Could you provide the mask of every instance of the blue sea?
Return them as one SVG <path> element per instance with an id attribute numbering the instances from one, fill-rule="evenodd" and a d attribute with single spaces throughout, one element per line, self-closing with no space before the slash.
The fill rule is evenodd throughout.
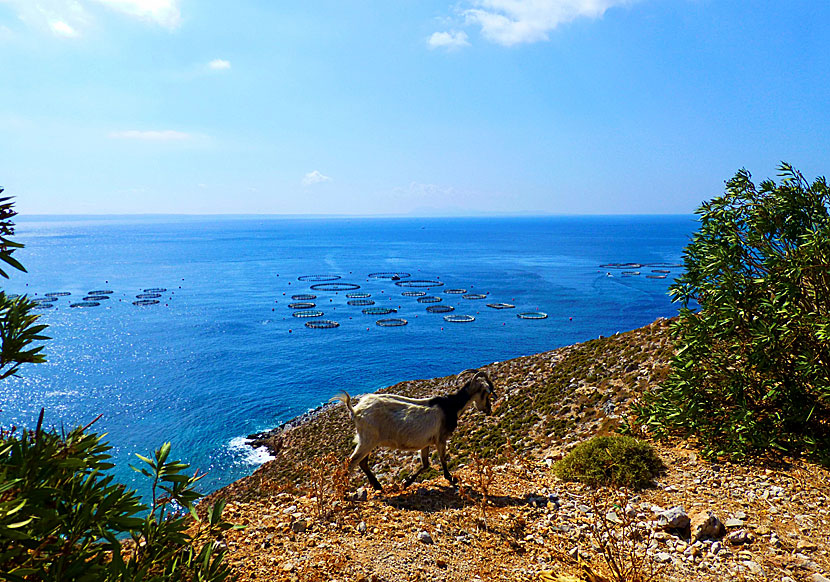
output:
<path id="1" fill-rule="evenodd" d="M 292 219 L 276 217 L 17 217 L 17 240 L 27 245 L 15 255 L 29 270 L 1 283 L 6 291 L 40 297 L 53 292 L 68 292 L 41 313 L 51 339 L 44 346 L 49 363 L 22 367 L 19 377 L 0 381 L 0 426 L 34 426 L 41 407 L 46 409 L 45 425 L 70 428 L 104 415 L 93 427 L 112 443 L 118 479 L 146 491 L 128 465 L 166 441 L 173 443 L 173 455 L 206 472 L 202 490 L 211 491 L 253 471 L 268 456 L 245 445 L 245 435 L 276 426 L 324 402 L 342 388 L 355 395 L 408 379 L 435 377 L 638 327 L 677 312 L 666 293 L 678 270 L 682 252 L 697 224 L 693 216 L 561 217 L 523 218 Z M 342 291 L 310 290 L 309 274 L 356 286 L 379 306 L 398 310 L 389 316 L 367 315 Z M 289 306 L 296 294 L 312 294 L 323 319 L 339 322 L 339 328 L 311 329 Z M 456 324 L 426 310 L 429 305 L 447 305 L 476 321 Z M 113 291 L 98 307 L 69 307 L 94 290 Z M 136 296 L 151 288 L 164 288 L 158 304 L 138 306 Z M 625 275 L 608 263 L 659 263 Z M 407 287 L 396 284 L 409 279 L 441 282 L 443 286 Z M 405 291 L 421 291 L 441 299 L 440 303 L 422 303 Z M 406 326 L 380 327 L 375 321 L 387 317 L 406 319 Z M 448 288 L 486 295 L 486 299 L 468 299 Z M 518 313 L 547 313 L 547 319 L 520 319 Z M 401 281 L 368 276 L 377 273 L 400 273 Z M 486 303 L 510 303 L 516 308 L 496 310 Z"/>

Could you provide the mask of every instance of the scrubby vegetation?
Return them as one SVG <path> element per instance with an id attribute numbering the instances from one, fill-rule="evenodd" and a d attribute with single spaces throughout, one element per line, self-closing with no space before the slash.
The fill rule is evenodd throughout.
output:
<path id="1" fill-rule="evenodd" d="M 209 508 L 205 520 L 197 517 L 194 503 L 203 496 L 194 489 L 200 476 L 184 474 L 188 464 L 169 460 L 170 444 L 165 444 L 155 452 L 154 459 L 141 457 L 143 465 L 137 469 L 152 481 L 152 505 L 143 505 L 137 493 L 116 482 L 105 472 L 112 467 L 107 452 L 111 447 L 84 427 L 79 427 L 64 435 L 38 427 L 34 430 L 8 431 L 0 433 L 0 579 L 14 581 L 126 581 L 130 580 L 176 581 L 180 580 L 219 581 L 227 579 L 231 573 L 223 562 L 223 552 L 214 541 L 233 526 L 221 518 L 223 502 Z"/>
<path id="2" fill-rule="evenodd" d="M 578 481 L 596 487 L 607 486 L 628 488 L 638 490 L 649 486 L 665 467 L 651 445 L 628 436 L 614 435 L 595 437 L 578 445 L 553 467 L 558 478 L 568 481 Z"/>
<path id="3" fill-rule="evenodd" d="M 824 178 L 818 178 L 811 184 L 789 165 L 781 165 L 781 184 L 766 179 L 757 189 L 746 169 L 727 182 L 725 194 L 700 206 L 700 227 L 684 253 L 685 272 L 670 289 L 674 299 L 682 305 L 672 332 L 677 350 L 670 377 L 656 390 L 647 395 L 638 411 L 639 420 L 660 437 L 675 433 L 697 439 L 706 455 L 742 458 L 771 451 L 804 452 L 830 462 L 830 269 L 830 191 Z"/>

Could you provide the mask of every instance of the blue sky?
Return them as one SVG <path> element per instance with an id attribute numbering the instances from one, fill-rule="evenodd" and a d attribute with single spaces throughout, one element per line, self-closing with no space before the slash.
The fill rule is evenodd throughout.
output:
<path id="1" fill-rule="evenodd" d="M 189 0 L 0 0 L 0 185 L 17 198 L 20 213 L 224 213 L 402 215 L 687 213 L 723 190 L 723 181 L 745 166 L 758 180 L 774 175 L 779 161 L 790 161 L 811 179 L 830 169 L 830 3 L 824 1 L 604 0 L 420 0 L 283 2 L 243 0 L 220 2 Z"/>

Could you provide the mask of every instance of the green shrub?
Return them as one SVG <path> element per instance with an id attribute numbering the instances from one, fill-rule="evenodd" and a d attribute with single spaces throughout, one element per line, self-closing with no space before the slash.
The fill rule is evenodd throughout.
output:
<path id="1" fill-rule="evenodd" d="M 803 452 L 830 463 L 830 269 L 830 190 L 822 177 L 810 184 L 792 166 L 781 164 L 781 184 L 766 179 L 757 189 L 744 169 L 728 182 L 725 194 L 706 203 L 698 210 L 701 226 L 684 252 L 685 272 L 671 288 L 671 295 L 681 306 L 677 323 L 671 328 L 677 351 L 669 378 L 654 392 L 646 394 L 640 407 L 635 408 L 638 419 L 659 437 L 674 433 L 699 439 L 704 454 L 711 457 L 728 456 L 738 460 L 770 451 Z"/>
<path id="2" fill-rule="evenodd" d="M 223 561 L 223 550 L 214 543 L 226 529 L 235 527 L 221 519 L 222 502 L 208 509 L 206 521 L 198 518 L 194 504 L 202 495 L 193 488 L 201 476 L 189 476 L 183 473 L 189 466 L 178 461 L 168 461 L 170 443 L 165 444 L 156 451 L 153 459 L 141 457 L 144 466 L 135 469 L 152 480 L 152 506 L 146 507 L 135 492 L 116 482 L 105 472 L 112 467 L 107 452 L 110 448 L 99 436 L 79 427 L 65 435 L 38 428 L 33 431 L 0 431 L 0 580 L 21 581 L 223 581 L 231 574 Z"/>
<path id="3" fill-rule="evenodd" d="M 649 486 L 655 477 L 666 468 L 651 445 L 628 436 L 599 436 L 579 444 L 565 457 L 554 465 L 554 473 L 561 479 L 569 481 L 579 481 L 595 487 L 602 486 L 627 487 L 633 489 L 641 489 Z"/>

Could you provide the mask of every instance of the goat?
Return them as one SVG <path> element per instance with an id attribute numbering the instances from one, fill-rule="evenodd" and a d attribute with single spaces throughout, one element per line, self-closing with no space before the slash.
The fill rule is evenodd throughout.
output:
<path id="1" fill-rule="evenodd" d="M 446 395 L 427 398 L 411 398 L 394 394 L 365 394 L 353 407 L 351 398 L 344 390 L 331 399 L 345 404 L 356 427 L 355 448 L 349 459 L 349 471 L 353 470 L 355 466 L 360 466 L 375 490 L 382 491 L 382 487 L 369 466 L 369 455 L 378 447 L 412 451 L 420 451 L 422 466 L 405 481 L 405 487 L 409 486 L 421 472 L 429 467 L 429 449 L 434 446 L 438 453 L 444 476 L 454 486 L 457 481 L 450 473 L 447 466 L 446 442 L 457 427 L 459 417 L 471 401 L 480 412 L 491 414 L 491 399 L 495 397 L 493 383 L 485 372 L 473 369 L 463 371 L 456 376 L 456 383 L 467 373 L 474 374 L 457 391 Z"/>

